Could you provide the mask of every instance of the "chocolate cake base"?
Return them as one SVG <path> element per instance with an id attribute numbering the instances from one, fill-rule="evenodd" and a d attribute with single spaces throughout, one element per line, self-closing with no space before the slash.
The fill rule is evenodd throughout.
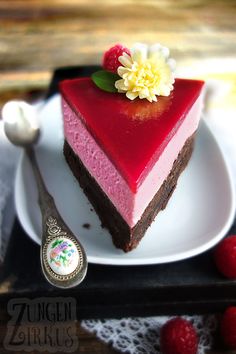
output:
<path id="1" fill-rule="evenodd" d="M 187 165 L 193 151 L 194 139 L 194 134 L 189 138 L 188 138 L 174 163 L 171 171 L 154 197 L 147 207 L 138 223 L 131 229 L 100 187 L 84 166 L 84 165 L 65 140 L 64 145 L 64 154 L 67 162 L 81 187 L 93 206 L 103 224 L 101 225 L 109 230 L 113 240 L 114 245 L 126 252 L 130 251 L 136 247 L 155 218 L 159 211 L 165 209 L 166 206 L 177 184 L 177 181 L 181 173 Z"/>

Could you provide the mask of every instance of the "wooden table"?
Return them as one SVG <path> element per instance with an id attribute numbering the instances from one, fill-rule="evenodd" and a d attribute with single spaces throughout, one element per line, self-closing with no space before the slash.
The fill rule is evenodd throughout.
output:
<path id="1" fill-rule="evenodd" d="M 171 0 L 162 1 L 156 0 L 139 1 L 135 0 L 94 0 L 90 2 L 86 0 L 9 0 L 0 0 L 0 106 L 9 99 L 16 98 L 28 99 L 33 97 L 37 97 L 45 92 L 51 77 L 52 70 L 56 67 L 71 65 L 96 64 L 101 63 L 102 53 L 113 44 L 119 42 L 129 46 L 136 41 L 150 43 L 159 42 L 169 47 L 172 55 L 182 68 L 190 66 L 198 70 L 192 73 L 192 77 L 213 78 L 229 82 L 231 86 L 231 96 L 224 99 L 227 104 L 235 107 L 236 77 L 236 70 L 223 69 L 220 64 L 222 59 L 233 60 L 236 56 L 236 27 L 235 23 L 236 13 L 236 4 L 234 0 L 223 1 L 183 0 L 179 1 Z M 115 353 L 115 351 L 99 342 L 94 336 L 85 332 L 78 324 L 78 334 L 80 342 L 80 353 Z M 2 344 L 9 316 L 5 309 L 0 309 L 0 340 Z M 203 70 L 205 63 L 210 63 L 216 60 L 214 69 L 209 71 Z M 216 64 L 219 63 L 219 71 Z"/>

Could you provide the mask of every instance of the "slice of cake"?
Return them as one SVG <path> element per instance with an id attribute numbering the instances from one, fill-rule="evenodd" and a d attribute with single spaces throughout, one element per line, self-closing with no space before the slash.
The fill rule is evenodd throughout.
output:
<path id="1" fill-rule="evenodd" d="M 100 218 L 103 226 L 109 229 L 115 246 L 127 252 L 135 248 L 141 239 L 159 211 L 165 208 L 171 195 L 175 189 L 179 175 L 185 168 L 190 158 L 193 148 L 194 136 L 198 126 L 202 103 L 201 93 L 203 82 L 196 80 L 176 79 L 175 83 L 171 82 L 168 96 L 159 96 L 156 101 L 153 93 L 156 89 L 140 99 L 144 93 L 135 91 L 129 93 L 119 86 L 125 83 L 114 83 L 120 92 L 107 92 L 96 86 L 91 78 L 80 78 L 62 82 L 60 88 L 62 99 L 65 138 L 64 155 L 71 169 Z"/>

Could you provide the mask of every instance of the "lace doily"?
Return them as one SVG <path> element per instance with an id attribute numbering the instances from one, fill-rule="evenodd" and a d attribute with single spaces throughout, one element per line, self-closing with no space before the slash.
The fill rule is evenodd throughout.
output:
<path id="1" fill-rule="evenodd" d="M 93 320 L 83 320 L 81 323 L 82 327 L 88 331 L 95 334 L 100 339 L 104 342 L 111 345 L 115 349 L 123 353 L 136 354 L 157 354 L 161 353 L 160 348 L 160 329 L 171 317 L 162 316 L 158 317 L 134 318 L 115 319 Z M 190 321 L 194 326 L 198 334 L 199 338 L 198 354 L 204 354 L 206 350 L 211 348 L 213 339 L 213 335 L 217 327 L 217 318 L 213 315 L 209 315 L 205 316 L 181 316 Z"/>

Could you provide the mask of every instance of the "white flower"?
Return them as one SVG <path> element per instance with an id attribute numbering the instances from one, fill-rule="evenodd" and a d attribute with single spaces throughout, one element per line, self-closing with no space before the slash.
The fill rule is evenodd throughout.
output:
<path id="1" fill-rule="evenodd" d="M 138 97 L 142 99 L 146 98 L 149 102 L 157 101 L 157 96 L 168 96 L 173 88 L 174 79 L 173 72 L 175 61 L 169 57 L 169 49 L 158 44 L 153 45 L 149 47 L 145 44 L 137 43 L 131 50 L 131 55 L 124 53 L 119 57 L 119 61 L 124 66 L 119 66 L 117 72 L 122 79 L 116 81 L 115 86 L 120 93 L 125 93 L 128 98 L 132 100 Z"/>

